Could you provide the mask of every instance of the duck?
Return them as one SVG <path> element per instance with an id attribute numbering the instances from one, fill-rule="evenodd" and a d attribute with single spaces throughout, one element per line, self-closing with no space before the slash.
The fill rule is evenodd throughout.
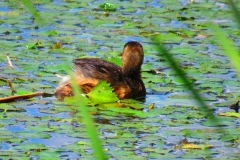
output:
<path id="1" fill-rule="evenodd" d="M 108 82 L 113 89 L 113 92 L 115 92 L 119 99 L 140 98 L 144 98 L 146 95 L 146 91 L 145 86 L 141 78 L 141 67 L 143 63 L 144 57 L 144 53 L 142 45 L 136 41 L 130 41 L 125 44 L 123 48 L 123 52 L 121 53 L 122 57 L 122 67 L 108 61 L 104 60 L 100 58 L 82 58 L 74 59 L 73 63 L 76 69 L 74 74 L 76 81 L 82 92 L 86 94 L 90 92 L 98 83 L 101 80 Z M 56 96 L 61 99 L 65 97 L 73 96 L 73 90 L 69 79 L 63 80 L 55 90 L 54 92 Z"/>

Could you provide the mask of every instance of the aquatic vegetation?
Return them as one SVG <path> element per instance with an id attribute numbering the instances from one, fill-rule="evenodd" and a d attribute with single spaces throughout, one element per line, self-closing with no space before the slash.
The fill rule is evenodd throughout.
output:
<path id="1" fill-rule="evenodd" d="M 232 66 L 238 67 L 238 61 L 239 39 L 240 33 L 238 24 L 239 18 L 234 18 L 230 6 L 232 7 L 236 16 L 238 13 L 230 1 L 209 1 L 205 2 L 197 1 L 190 3 L 186 1 L 167 0 L 159 2 L 150 0 L 136 1 L 110 1 L 114 5 L 115 11 L 106 11 L 98 6 L 105 3 L 101 1 L 55 1 L 51 2 L 45 1 L 18 1 L 0 2 L 1 47 L 0 62 L 0 97 L 39 92 L 48 93 L 40 97 L 35 97 L 25 100 L 0 104 L 1 148 L 0 157 L 16 159 L 31 158 L 68 158 L 72 159 L 81 158 L 91 159 L 95 156 L 94 151 L 104 150 L 105 156 L 120 159 L 128 158 L 175 159 L 218 158 L 239 159 L 239 150 L 237 146 L 239 142 L 239 114 L 229 108 L 230 104 L 236 104 L 240 97 L 239 90 L 240 89 L 238 71 Z M 142 68 L 142 77 L 147 89 L 146 102 L 141 102 L 134 100 L 121 100 L 120 102 L 108 103 L 93 102 L 86 98 L 82 97 L 86 103 L 88 111 L 93 119 L 95 130 L 86 132 L 86 121 L 82 117 L 85 111 L 81 111 L 82 103 L 76 98 L 68 98 L 63 101 L 57 101 L 52 94 L 60 79 L 55 74 L 65 75 L 73 66 L 71 62 L 74 58 L 89 57 L 101 57 L 121 66 L 120 54 L 125 43 L 133 40 L 141 42 L 144 47 L 145 58 Z M 160 36 L 162 44 L 169 54 L 178 61 L 177 66 L 181 68 L 188 79 L 188 83 L 198 90 L 202 100 L 210 106 L 205 112 L 201 109 L 200 104 L 196 102 L 196 96 L 190 92 L 180 77 L 179 72 L 174 71 L 163 55 L 163 50 L 156 50 L 151 38 L 156 35 Z M 89 137 L 91 133 L 100 138 L 101 142 L 97 139 L 93 140 L 100 147 L 94 150 Z M 9 66 L 8 55 L 14 67 Z M 111 89 L 107 89 L 105 94 L 110 94 Z M 235 1 L 235 6 L 239 6 L 240 2 Z M 204 114 L 208 112 L 215 117 Z M 226 56 L 226 50 L 230 57 Z M 102 13 L 107 12 L 107 16 Z"/>

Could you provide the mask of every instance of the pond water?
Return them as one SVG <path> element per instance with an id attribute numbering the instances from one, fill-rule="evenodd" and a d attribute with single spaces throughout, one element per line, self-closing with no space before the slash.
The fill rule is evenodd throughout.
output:
<path id="1" fill-rule="evenodd" d="M 55 74 L 67 75 L 67 70 L 73 66 L 71 63 L 73 59 L 85 56 L 95 56 L 110 60 L 120 59 L 119 54 L 127 41 L 138 41 L 143 45 L 145 56 L 142 68 L 142 75 L 147 91 L 146 101 L 142 102 L 131 100 L 126 100 L 121 103 L 115 103 L 95 105 L 89 105 L 89 109 L 92 114 L 101 138 L 104 150 L 110 159 L 208 159 L 212 158 L 233 159 L 238 159 L 240 150 L 239 126 L 240 126 L 239 114 L 232 117 L 224 113 L 235 112 L 227 107 L 240 99 L 240 85 L 236 70 L 232 67 L 231 62 L 226 56 L 209 26 L 209 21 L 218 24 L 225 33 L 236 43 L 232 44 L 239 50 L 238 46 L 240 31 L 235 23 L 228 4 L 224 0 L 195 1 L 191 3 L 187 0 L 166 0 L 110 1 L 116 6 L 116 10 L 108 13 L 98 7 L 105 1 L 73 0 L 69 1 L 57 0 L 35 0 L 34 5 L 42 19 L 37 23 L 37 17 L 33 17 L 24 4 L 19 2 L 0 1 L 0 8 L 0 97 L 12 96 L 11 90 L 5 80 L 10 81 L 18 94 L 42 91 L 51 95 L 35 97 L 27 100 L 8 103 L 0 103 L 0 159 L 53 159 L 94 159 L 93 151 L 83 124 L 76 114 L 77 110 L 71 98 L 63 102 L 56 99 L 52 94 L 60 79 Z M 180 64 L 181 68 L 186 72 L 191 81 L 211 108 L 214 114 L 221 124 L 221 131 L 210 118 L 204 115 L 195 99 L 183 85 L 182 81 L 169 65 L 163 57 L 159 56 L 153 44 L 152 36 L 161 34 L 163 43 Z M 188 148 L 183 144 L 185 137 L 190 144 L 207 145 L 208 149 L 194 149 Z M 7 61 L 7 53 L 13 64 L 14 68 L 9 67 Z M 154 109 L 147 109 L 153 103 Z M 240 2 L 236 2 L 236 6 L 240 6 Z M 55 44 L 61 42 L 60 47 Z"/>

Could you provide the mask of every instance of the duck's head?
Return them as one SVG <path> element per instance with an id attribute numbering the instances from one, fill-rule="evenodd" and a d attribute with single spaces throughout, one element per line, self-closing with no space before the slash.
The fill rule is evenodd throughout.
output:
<path id="1" fill-rule="evenodd" d="M 124 75 L 129 76 L 140 73 L 142 62 L 143 64 L 144 55 L 143 48 L 141 44 L 135 41 L 130 41 L 124 45 L 124 48 L 122 54 L 122 71 Z"/>

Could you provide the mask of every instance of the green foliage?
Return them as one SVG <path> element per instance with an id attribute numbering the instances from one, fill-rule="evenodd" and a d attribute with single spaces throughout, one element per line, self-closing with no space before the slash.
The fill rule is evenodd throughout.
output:
<path id="1" fill-rule="evenodd" d="M 73 58 L 90 57 L 101 57 L 121 66 L 121 59 L 118 55 L 122 52 L 124 43 L 131 40 L 142 42 L 145 55 L 142 76 L 147 89 L 147 95 L 146 102 L 128 100 L 112 103 L 101 103 L 94 105 L 88 105 L 87 108 L 94 120 L 94 125 L 99 132 L 107 155 L 115 159 L 173 159 L 213 159 L 217 157 L 228 159 L 240 159 L 236 147 L 239 142 L 237 126 L 239 114 L 226 107 L 234 103 L 240 98 L 238 77 L 231 65 L 231 61 L 225 54 L 221 43 L 230 45 L 235 50 L 232 54 L 239 50 L 239 32 L 231 14 L 229 1 L 218 0 L 188 3 L 189 1 L 170 0 L 157 1 L 147 0 L 125 1 L 111 1 L 118 10 L 110 13 L 99 13 L 99 4 L 104 3 L 91 0 L 71 1 L 67 0 L 62 3 L 52 3 L 48 0 L 28 1 L 27 7 L 23 1 L 0 1 L 1 46 L 0 63 L 0 77 L 10 79 L 18 93 L 34 90 L 47 92 L 52 94 L 59 80 L 54 74 L 65 74 Z M 83 101 L 72 97 L 66 98 L 64 102 L 58 101 L 53 97 L 38 97 L 23 101 L 0 104 L 0 134 L 2 145 L 6 150 L 1 150 L 0 159 L 28 159 L 34 157 L 45 159 L 73 158 L 94 159 L 94 153 L 91 147 L 91 142 L 84 126 L 85 122 L 81 114 L 81 108 L 84 102 L 91 104 L 90 100 L 82 96 Z M 200 91 L 204 101 L 208 101 L 211 106 L 210 114 L 214 110 L 214 115 L 223 121 L 224 130 L 218 130 L 215 121 L 199 109 L 199 104 L 195 102 L 195 96 L 190 93 L 177 72 L 173 72 L 163 54 L 159 55 L 151 41 L 151 35 L 160 34 L 163 41 L 172 56 L 178 60 L 178 65 L 186 74 L 191 84 Z M 206 137 L 209 144 L 214 144 L 214 148 L 207 150 L 199 150 L 193 149 L 181 150 L 181 155 L 176 148 L 177 141 L 186 136 L 190 140 L 199 144 L 208 144 L 203 142 Z M 224 38 L 232 39 L 228 42 L 215 35 L 216 31 L 206 19 L 218 24 L 220 30 L 219 34 L 224 33 Z M 11 91 L 6 83 L 0 83 L 0 97 L 11 95 Z M 8 67 L 5 53 L 8 53 L 16 70 Z M 35 146 L 31 147 L 33 140 L 49 147 Z M 153 109 L 147 110 L 148 106 L 154 101 L 155 105 Z M 43 47 L 35 45 L 38 40 L 42 43 Z M 239 6 L 240 2 L 235 0 L 235 7 Z M 235 61 L 239 61 L 238 57 L 233 57 Z M 48 22 L 50 26 L 42 26 Z M 32 48 L 27 50 L 26 44 Z M 235 19 L 239 21 L 239 15 Z M 30 144 L 29 147 L 22 144 Z M 40 21 L 37 15 L 41 16 Z"/>
<path id="2" fill-rule="evenodd" d="M 30 13 L 31 13 L 33 17 L 34 17 L 36 22 L 39 24 L 43 24 L 44 22 L 44 21 L 37 10 L 35 8 L 33 2 L 32 2 L 28 0 L 23 0 L 19 3 L 23 3 L 25 7 L 26 7 L 29 12 Z"/>
<path id="3" fill-rule="evenodd" d="M 91 140 L 92 146 L 94 148 L 95 152 L 95 156 L 100 160 L 106 160 L 105 155 L 103 151 L 100 139 L 98 137 L 98 133 L 94 125 L 94 123 L 90 113 L 88 110 L 86 101 L 83 97 L 82 99 L 81 93 L 79 89 L 78 85 L 77 85 L 73 75 L 71 75 L 71 80 L 75 96 L 78 98 L 79 105 L 79 109 L 77 109 L 81 112 L 79 113 L 82 118 L 83 123 L 85 124 L 88 135 Z"/>
<path id="4" fill-rule="evenodd" d="M 105 81 L 101 80 L 102 81 L 99 81 L 97 85 L 87 94 L 90 99 L 95 103 L 104 103 L 115 102 L 119 100 L 117 96 L 113 91 L 113 90 L 110 86 L 110 84 Z"/>
<path id="5" fill-rule="evenodd" d="M 188 88 L 191 93 L 198 102 L 200 106 L 199 107 L 203 109 L 203 110 L 206 115 L 211 114 L 212 114 L 209 110 L 207 104 L 205 103 L 200 95 L 196 89 L 195 90 L 190 80 L 186 75 L 186 74 L 179 66 L 175 58 L 173 58 L 171 54 L 165 49 L 161 43 L 161 38 L 159 36 L 155 36 L 154 39 L 153 39 L 156 45 L 156 49 L 160 52 L 158 53 L 163 53 L 164 57 L 165 57 L 169 64 L 177 73 L 182 80 L 182 83 L 186 86 L 184 87 Z M 218 123 L 220 122 L 215 122 Z"/>
<path id="6" fill-rule="evenodd" d="M 104 3 L 99 5 L 99 7 L 105 11 L 115 11 L 116 9 L 116 7 L 111 3 L 106 2 Z"/>
<path id="7" fill-rule="evenodd" d="M 26 44 L 26 48 L 29 49 L 35 49 L 35 47 L 41 47 L 42 46 L 40 42 L 36 41 L 38 42 L 34 42 L 32 43 Z"/>
<path id="8" fill-rule="evenodd" d="M 58 34 L 56 30 L 49 30 L 45 32 L 47 33 L 46 34 L 50 36 L 53 36 Z"/>
<path id="9" fill-rule="evenodd" d="M 218 42 L 223 49 L 224 49 L 226 54 L 231 60 L 235 68 L 239 69 L 238 70 L 239 76 L 240 74 L 240 62 L 239 64 L 240 60 L 239 51 L 232 45 L 233 43 L 233 41 L 228 38 L 227 37 L 225 31 L 221 30 L 220 30 L 218 26 L 214 24 L 212 24 L 211 27 L 214 32 L 215 30 L 215 35 L 217 38 Z"/>
<path id="10" fill-rule="evenodd" d="M 219 113 L 220 116 L 235 117 L 240 118 L 240 113 L 237 113 L 234 111 L 232 112 Z"/>

